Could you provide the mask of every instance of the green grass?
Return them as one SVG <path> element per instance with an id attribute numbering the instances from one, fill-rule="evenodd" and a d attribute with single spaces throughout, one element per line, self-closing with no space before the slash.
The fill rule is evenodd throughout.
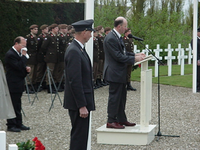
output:
<path id="1" fill-rule="evenodd" d="M 172 76 L 168 76 L 168 67 L 166 65 L 164 66 L 161 65 L 159 69 L 160 69 L 159 74 L 160 72 L 160 84 L 170 85 L 184 87 L 192 88 L 192 76 L 193 68 L 192 64 L 190 65 L 186 64 L 184 70 L 184 75 L 180 75 L 181 73 L 181 66 L 179 65 L 172 65 Z M 138 68 L 132 72 L 131 79 L 133 81 L 140 81 L 140 76 L 141 68 Z M 154 77 L 154 73 L 155 67 L 149 66 L 149 69 L 152 69 L 152 82 L 154 83 L 158 83 L 158 77 Z"/>

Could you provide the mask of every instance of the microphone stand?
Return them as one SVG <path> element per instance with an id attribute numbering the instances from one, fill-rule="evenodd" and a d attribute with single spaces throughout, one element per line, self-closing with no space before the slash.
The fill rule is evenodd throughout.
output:
<path id="1" fill-rule="evenodd" d="M 145 44 L 143 44 L 140 40 L 139 42 L 145 47 L 143 48 L 147 49 L 150 54 L 152 54 L 153 57 L 157 60 L 158 66 L 158 132 L 155 136 L 159 137 L 157 139 L 158 142 L 160 136 L 175 137 L 179 137 L 181 136 L 173 135 L 162 135 L 161 131 L 160 130 L 160 79 L 159 70 L 160 64 L 164 65 L 162 61 L 157 57 L 156 57 L 152 51 L 145 46 Z"/>

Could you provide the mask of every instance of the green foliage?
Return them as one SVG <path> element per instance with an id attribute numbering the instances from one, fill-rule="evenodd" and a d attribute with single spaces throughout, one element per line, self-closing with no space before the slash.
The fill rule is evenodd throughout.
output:
<path id="1" fill-rule="evenodd" d="M 17 143 L 18 149 L 19 150 L 34 150 L 35 148 L 35 143 L 32 141 L 29 140 L 26 142 Z"/>

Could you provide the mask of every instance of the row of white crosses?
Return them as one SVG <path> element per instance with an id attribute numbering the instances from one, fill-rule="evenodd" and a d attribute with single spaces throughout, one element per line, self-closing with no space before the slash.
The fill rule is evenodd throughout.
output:
<path id="1" fill-rule="evenodd" d="M 4 131 L 0 131 L 0 150 L 6 150 L 6 132 Z M 10 148 L 7 150 L 18 150 L 18 146 L 15 144 L 9 144 L 8 148 Z"/>
<path id="2" fill-rule="evenodd" d="M 188 59 L 188 64 L 191 64 L 192 55 L 192 51 L 190 43 L 187 49 L 186 47 L 186 51 L 188 51 L 188 55 L 185 55 L 185 51 L 184 48 L 181 48 L 181 44 L 178 44 L 178 48 L 174 49 L 178 52 L 177 60 L 178 58 L 178 65 L 181 65 L 181 75 L 184 75 L 184 69 L 185 59 Z M 171 76 L 172 72 L 172 59 L 173 61 L 176 57 L 171 55 L 174 50 L 172 47 L 171 49 L 171 44 L 168 44 L 168 48 L 166 49 L 164 49 L 165 52 L 168 52 L 168 55 L 164 57 L 164 60 L 167 60 L 168 70 L 168 76 Z M 160 60 L 162 61 L 162 57 L 160 57 L 160 52 L 164 52 L 163 51 L 163 49 L 161 49 L 159 44 L 157 44 L 157 48 L 152 51 L 155 52 L 155 56 Z M 155 61 L 155 77 L 158 77 L 158 60 L 154 58 L 151 60 Z M 153 52 L 151 51 L 153 50 L 149 49 L 149 45 L 146 45 L 145 49 L 142 50 L 142 52 L 146 54 L 147 57 L 150 53 L 150 51 Z M 137 49 L 137 45 L 134 45 L 134 53 L 140 53 L 140 50 Z"/>

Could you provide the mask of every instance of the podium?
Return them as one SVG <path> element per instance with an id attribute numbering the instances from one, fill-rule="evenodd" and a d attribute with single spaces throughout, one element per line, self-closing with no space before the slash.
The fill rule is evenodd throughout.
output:
<path id="1" fill-rule="evenodd" d="M 140 107 L 140 124 L 137 125 L 133 127 L 127 127 L 126 125 L 125 129 L 118 129 L 106 128 L 106 124 L 97 129 L 96 128 L 97 134 L 97 143 L 106 144 L 112 144 L 133 145 L 147 145 L 151 143 L 154 140 L 155 136 L 155 129 L 156 125 L 150 125 L 149 122 L 151 119 L 151 110 L 152 90 L 152 70 L 148 68 L 148 62 L 151 58 L 152 60 L 152 55 L 149 55 L 143 60 L 134 64 L 135 65 L 141 64 L 141 85 L 140 100 L 141 98 Z"/>

